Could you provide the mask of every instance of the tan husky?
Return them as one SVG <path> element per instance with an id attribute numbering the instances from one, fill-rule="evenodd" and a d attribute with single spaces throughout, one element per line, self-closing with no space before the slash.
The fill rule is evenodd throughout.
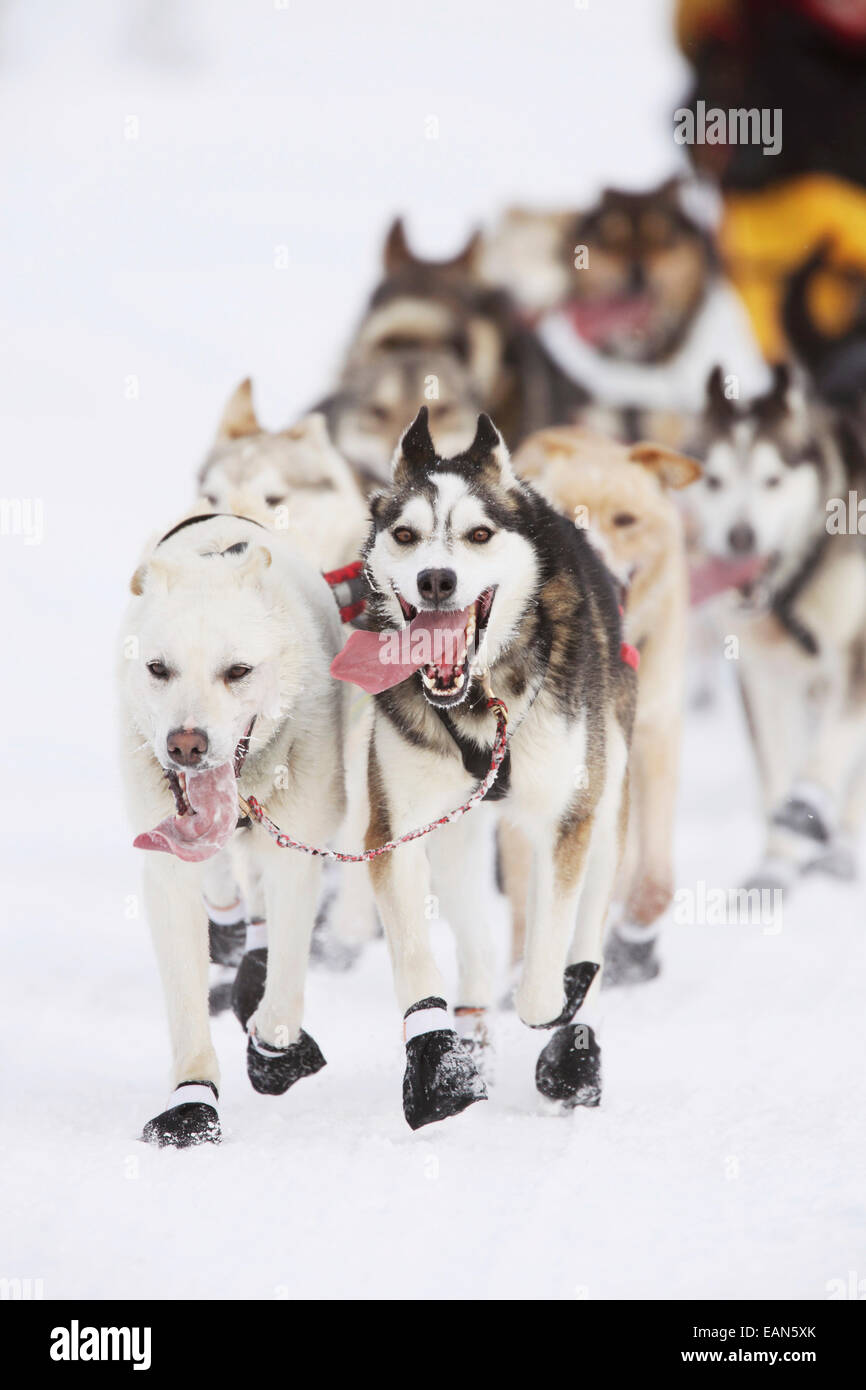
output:
<path id="1" fill-rule="evenodd" d="M 607 984 L 635 982 L 654 977 L 659 968 L 655 953 L 655 926 L 670 901 L 673 889 L 672 842 L 678 767 L 688 589 L 682 522 L 668 489 L 682 489 L 700 475 L 699 464 L 667 448 L 647 442 L 626 446 L 574 426 L 545 430 L 531 437 L 515 455 L 515 471 L 526 477 L 560 510 L 600 539 L 607 562 L 623 588 L 625 638 L 639 658 L 637 705 L 630 760 L 631 799 L 627 847 L 617 894 L 621 916 L 607 943 L 605 967 Z M 503 870 L 515 912 L 515 948 L 522 951 L 525 849 L 514 833 L 506 831 L 507 843 L 503 842 Z"/>

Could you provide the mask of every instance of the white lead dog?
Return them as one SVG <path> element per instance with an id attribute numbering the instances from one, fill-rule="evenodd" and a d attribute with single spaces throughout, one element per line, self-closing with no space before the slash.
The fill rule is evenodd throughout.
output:
<path id="1" fill-rule="evenodd" d="M 178 1147 L 219 1140 L 218 1098 L 219 1068 L 210 1033 L 208 1009 L 208 926 L 200 888 L 204 863 L 227 845 L 242 879 L 254 874 L 263 886 L 269 927 L 266 986 L 260 1004 L 249 1021 L 248 1073 L 255 1090 L 276 1095 L 325 1064 L 317 1045 L 301 1028 L 306 967 L 319 892 L 321 859 L 276 846 L 262 829 L 238 824 L 238 793 L 259 798 L 278 823 L 309 844 L 324 845 L 335 833 L 344 809 L 340 690 L 329 676 L 329 665 L 342 644 L 337 606 L 325 581 L 281 537 L 234 516 L 199 516 L 182 521 L 157 544 L 132 578 L 133 599 L 125 620 L 120 677 L 124 776 L 132 821 L 144 855 L 145 901 L 165 993 L 174 1063 L 174 1091 L 167 1107 L 145 1125 L 145 1140 Z"/>

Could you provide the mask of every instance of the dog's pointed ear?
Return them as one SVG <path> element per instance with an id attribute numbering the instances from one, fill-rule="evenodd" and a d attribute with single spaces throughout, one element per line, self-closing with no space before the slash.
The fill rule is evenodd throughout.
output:
<path id="1" fill-rule="evenodd" d="M 245 378 L 236 388 L 226 405 L 217 430 L 217 439 L 233 439 L 259 433 L 261 428 L 256 415 L 253 403 L 251 378 Z"/>
<path id="2" fill-rule="evenodd" d="M 695 481 L 701 474 L 702 470 L 700 465 L 696 460 L 664 446 L 650 442 L 637 442 L 629 450 L 628 457 L 630 461 L 646 468 L 655 474 L 661 484 L 666 488 L 680 489 Z"/>
<path id="3" fill-rule="evenodd" d="M 404 223 L 402 217 L 396 217 L 392 223 L 387 234 L 383 250 L 383 266 L 386 274 L 391 275 L 413 263 L 414 259 L 406 235 Z"/>
<path id="4" fill-rule="evenodd" d="M 499 474 L 499 483 L 507 488 L 513 486 L 517 480 L 511 465 L 509 452 L 499 431 L 488 414 L 483 411 L 478 417 L 476 433 L 472 443 L 459 457 L 462 461 L 479 470 L 494 470 Z"/>
<path id="5" fill-rule="evenodd" d="M 446 263 L 448 268 L 470 274 L 474 272 L 478 264 L 482 248 L 482 233 L 480 229 L 475 227 L 464 246 L 451 260 Z"/>
<path id="6" fill-rule="evenodd" d="M 419 471 L 424 472 L 434 463 L 437 456 L 429 428 L 429 414 L 427 405 L 422 405 L 413 421 L 403 434 L 395 452 L 392 465 L 392 474 L 394 481 L 401 484 L 405 483 L 413 472 Z"/>
<path id="7" fill-rule="evenodd" d="M 803 371 L 799 371 L 790 363 L 780 362 L 773 365 L 771 386 L 767 392 L 755 402 L 754 408 L 759 421 L 766 427 L 773 427 L 786 419 L 795 424 L 802 423 L 806 415 L 809 390 L 808 379 Z"/>
<path id="8" fill-rule="evenodd" d="M 722 366 L 717 364 L 711 370 L 706 382 L 706 408 L 709 415 L 720 424 L 730 423 L 735 414 L 734 402 L 727 396 L 725 388 L 725 378 Z"/>
<path id="9" fill-rule="evenodd" d="M 140 565 L 134 573 L 130 582 L 130 592 L 137 597 L 158 588 L 167 591 L 170 586 L 170 579 L 171 571 L 170 567 L 163 563 L 161 557 L 152 557 Z"/>
<path id="10" fill-rule="evenodd" d="M 317 447 L 324 448 L 331 443 L 326 421 L 324 414 L 319 411 L 315 411 L 306 415 L 294 424 L 282 431 L 283 435 L 293 441 L 305 441 Z"/>

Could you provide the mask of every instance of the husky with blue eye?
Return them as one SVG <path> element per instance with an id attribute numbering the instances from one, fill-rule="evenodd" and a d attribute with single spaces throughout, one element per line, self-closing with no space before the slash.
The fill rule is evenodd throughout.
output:
<path id="1" fill-rule="evenodd" d="M 488 931 L 490 819 L 503 810 L 528 836 L 533 848 L 524 967 L 515 999 L 520 1016 L 529 1027 L 554 1030 L 538 1061 L 536 1083 L 542 1094 L 570 1105 L 597 1105 L 600 1095 L 600 1053 L 590 1019 L 602 960 L 603 928 L 620 857 L 627 807 L 627 759 L 636 692 L 634 670 L 622 660 L 620 616 L 612 576 L 586 536 L 514 473 L 501 436 L 487 415 L 480 415 L 472 446 L 450 459 L 436 454 L 423 407 L 396 450 L 391 486 L 371 499 L 372 527 L 365 555 L 373 596 L 369 606 L 371 630 L 353 635 L 331 670 L 375 694 L 374 724 L 369 753 L 370 849 L 462 805 L 489 768 L 496 723 L 487 703 L 489 690 L 509 708 L 508 755 L 485 801 L 460 820 L 371 861 L 372 882 L 390 947 L 407 1051 L 403 1109 L 413 1129 L 457 1113 L 485 1095 L 483 1081 L 448 1015 L 442 978 L 430 950 L 429 918 L 441 909 L 457 936 L 459 977 L 455 1016 L 478 1022 L 495 997 Z"/>

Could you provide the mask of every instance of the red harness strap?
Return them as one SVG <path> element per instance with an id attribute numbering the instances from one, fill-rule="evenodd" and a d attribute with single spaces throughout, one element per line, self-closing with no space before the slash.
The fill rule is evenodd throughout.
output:
<path id="1" fill-rule="evenodd" d="M 364 566 L 362 561 L 357 561 L 323 574 L 325 580 L 334 591 L 334 596 L 340 610 L 340 617 L 343 622 L 349 622 L 362 613 L 366 606 L 366 598 L 362 596 L 363 584 L 362 579 Z"/>

